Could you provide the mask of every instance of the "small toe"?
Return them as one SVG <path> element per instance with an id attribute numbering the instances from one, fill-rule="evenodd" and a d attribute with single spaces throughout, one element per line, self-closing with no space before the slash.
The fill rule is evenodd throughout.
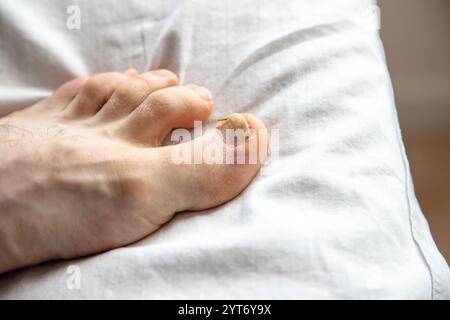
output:
<path id="1" fill-rule="evenodd" d="M 148 95 L 158 90 L 177 85 L 178 79 L 175 74 L 168 70 L 161 69 L 148 72 L 141 74 L 132 75 L 135 70 L 127 73 L 132 77 L 128 80 L 121 83 L 121 85 L 116 88 L 109 99 L 101 109 L 96 116 L 96 119 L 100 121 L 109 121 L 124 117 L 134 110 L 137 106 L 143 102 Z"/>
<path id="2" fill-rule="evenodd" d="M 30 108 L 30 110 L 34 110 L 40 112 L 44 111 L 55 112 L 60 112 L 67 107 L 67 106 L 72 100 L 80 90 L 80 89 L 87 79 L 87 77 L 79 77 L 64 83 L 54 91 L 52 95 L 45 99 L 37 103 Z"/>
<path id="3" fill-rule="evenodd" d="M 129 75 L 127 76 L 133 77 L 139 75 L 139 73 L 136 69 L 132 68 L 129 69 L 128 68 L 125 72 L 124 70 L 124 74 Z"/>
<path id="4" fill-rule="evenodd" d="M 99 110 L 112 94 L 119 85 L 130 78 L 123 73 L 115 72 L 110 72 L 96 75 L 89 78 L 83 83 L 79 91 L 73 99 L 65 109 L 64 112 L 64 116 L 68 118 L 82 118 L 94 115 Z"/>

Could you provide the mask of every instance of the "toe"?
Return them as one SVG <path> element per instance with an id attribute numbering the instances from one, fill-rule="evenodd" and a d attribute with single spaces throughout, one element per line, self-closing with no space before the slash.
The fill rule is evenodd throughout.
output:
<path id="1" fill-rule="evenodd" d="M 62 85 L 53 93 L 51 97 L 52 101 L 59 105 L 67 106 L 69 103 L 76 95 L 80 90 L 84 83 L 87 81 L 88 77 L 79 77 L 67 82 Z"/>
<path id="2" fill-rule="evenodd" d="M 123 82 L 129 79 L 129 76 L 123 73 L 115 72 L 99 74 L 89 78 L 84 82 L 79 91 L 64 111 L 64 116 L 68 118 L 81 118 L 94 115 L 99 110 L 112 94 L 117 87 Z"/>
<path id="3" fill-rule="evenodd" d="M 177 128 L 192 128 L 195 121 L 206 121 L 213 109 L 213 105 L 212 94 L 205 88 L 193 85 L 171 87 L 156 91 L 148 96 L 130 115 L 121 122 L 118 128 L 119 134 L 129 141 L 149 146 L 159 146 L 163 140 L 172 129 Z"/>
<path id="4" fill-rule="evenodd" d="M 143 102 L 148 95 L 160 89 L 161 89 L 176 85 L 178 81 L 177 76 L 173 73 L 167 70 L 162 69 L 148 72 L 141 74 L 132 75 L 138 71 L 134 70 L 125 72 L 132 77 L 128 80 L 121 83 L 114 91 L 109 99 L 95 117 L 100 121 L 109 121 L 123 117 L 127 115 L 134 110 L 137 106 Z"/>
<path id="5" fill-rule="evenodd" d="M 39 112 L 46 111 L 52 111 L 59 112 L 67 107 L 67 106 L 72 100 L 80 90 L 80 89 L 87 79 L 87 77 L 79 77 L 81 78 L 76 78 L 65 83 L 55 90 L 51 96 L 39 102 L 30 108 Z"/>
<path id="6" fill-rule="evenodd" d="M 136 69 L 132 68 L 129 69 L 128 68 L 125 72 L 124 70 L 124 74 L 129 75 L 127 76 L 133 77 L 139 75 L 139 73 Z"/>
<path id="7" fill-rule="evenodd" d="M 219 205 L 230 200 L 239 194 L 252 181 L 267 157 L 269 145 L 268 131 L 261 120 L 250 114 L 238 114 L 243 121 L 233 129 L 237 131 L 244 130 L 245 137 L 237 146 L 224 141 L 222 131 L 211 131 L 198 138 L 187 143 L 163 147 L 167 168 L 163 171 L 167 174 L 165 178 L 178 195 L 177 211 L 196 210 L 202 210 Z M 223 127 L 223 123 L 219 122 L 218 128 Z"/>
<path id="8" fill-rule="evenodd" d="M 152 91 L 153 92 L 157 90 L 172 86 L 177 85 L 178 81 L 178 78 L 175 73 L 174 73 L 169 70 L 165 69 L 159 69 L 143 73 L 137 76 L 147 81 L 148 84 Z"/>

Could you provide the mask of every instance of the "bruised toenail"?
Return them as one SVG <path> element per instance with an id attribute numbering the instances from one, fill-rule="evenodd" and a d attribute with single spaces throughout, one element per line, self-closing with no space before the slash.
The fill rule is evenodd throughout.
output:
<path id="1" fill-rule="evenodd" d="M 206 88 L 194 85 L 189 85 L 189 87 L 199 95 L 203 100 L 210 101 L 212 100 L 212 93 L 207 89 Z"/>
<path id="2" fill-rule="evenodd" d="M 173 73 L 171 71 L 164 69 L 157 69 L 159 70 L 155 70 L 151 71 L 151 74 L 156 76 L 165 78 L 172 77 L 173 77 Z"/>
<path id="3" fill-rule="evenodd" d="M 225 142 L 229 145 L 236 146 L 242 143 L 246 139 L 254 135 L 254 131 L 251 130 L 245 117 L 238 113 L 234 113 L 219 119 L 216 128 L 220 131 Z"/>

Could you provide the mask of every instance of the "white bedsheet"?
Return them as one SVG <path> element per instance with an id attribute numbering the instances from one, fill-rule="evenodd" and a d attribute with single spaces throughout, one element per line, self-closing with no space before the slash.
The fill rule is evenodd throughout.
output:
<path id="1" fill-rule="evenodd" d="M 183 83 L 193 82 L 209 87 L 215 96 L 216 110 L 211 121 L 231 112 L 251 112 L 261 117 L 270 128 L 280 128 L 279 159 L 268 164 L 248 188 L 237 198 L 223 206 L 205 212 L 180 214 L 161 230 L 138 243 L 86 258 L 45 264 L 0 276 L 0 298 L 207 298 L 449 298 L 450 268 L 437 250 L 415 196 L 401 137 L 388 73 L 373 14 L 374 4 L 371 0 L 211 1 L 144 0 L 126 1 L 59 0 L 51 1 L 0 1 L 0 115 L 22 107 L 50 94 L 58 85 L 76 76 L 135 67 L 141 71 L 163 67 L 176 71 Z M 67 29 L 67 6 L 77 4 L 81 10 L 81 29 Z M 81 273 L 80 287 L 70 285 L 72 266 Z"/>

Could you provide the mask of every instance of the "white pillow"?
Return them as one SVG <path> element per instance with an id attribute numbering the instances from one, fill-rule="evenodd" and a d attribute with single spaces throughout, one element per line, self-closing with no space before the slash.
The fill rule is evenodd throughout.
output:
<path id="1" fill-rule="evenodd" d="M 415 196 L 398 124 L 391 87 L 377 28 L 376 5 L 371 0 L 211 1 L 125 1 L 101 2 L 85 0 L 78 1 L 81 12 L 81 29 L 68 29 L 65 1 L 0 1 L 1 23 L 0 113 L 4 114 L 46 96 L 60 84 L 76 76 L 137 66 L 141 71 L 164 66 L 178 73 L 183 83 L 195 82 L 210 88 L 216 99 L 216 111 L 211 121 L 231 112 L 251 112 L 262 118 L 270 129 L 279 129 L 279 153 L 240 196 L 223 206 L 200 213 L 180 214 L 160 231 L 135 244 L 87 258 L 50 263 L 0 276 L 0 298 L 346 298 L 386 298 L 437 299 L 449 298 L 449 269 L 436 247 Z M 80 288 L 68 285 L 74 269 L 81 274 Z"/>

